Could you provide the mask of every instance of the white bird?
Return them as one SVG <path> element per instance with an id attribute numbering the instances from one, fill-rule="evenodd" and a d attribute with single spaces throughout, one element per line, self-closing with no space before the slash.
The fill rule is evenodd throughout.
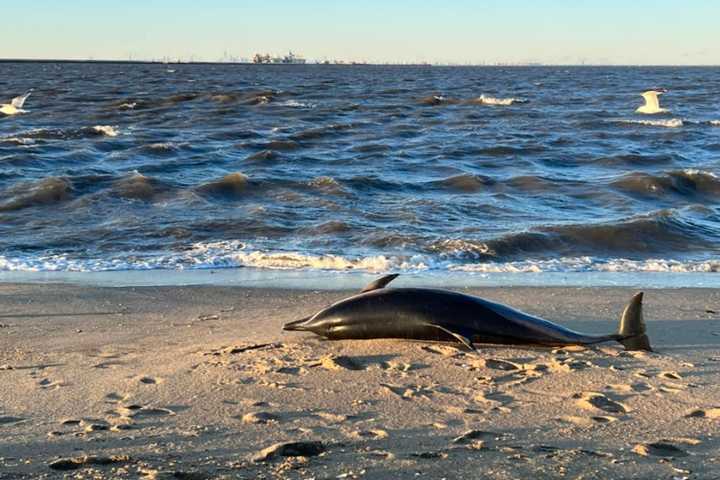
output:
<path id="1" fill-rule="evenodd" d="M 21 113 L 27 113 L 22 108 L 26 100 L 32 92 L 31 90 L 21 96 L 13 98 L 9 104 L 0 104 L 0 113 L 7 115 L 13 115 Z"/>
<path id="2" fill-rule="evenodd" d="M 645 104 L 637 108 L 636 112 L 646 114 L 654 114 L 668 112 L 668 110 L 660 107 L 659 100 L 658 96 L 666 92 L 663 91 L 654 90 L 643 92 L 642 96 L 645 100 Z"/>

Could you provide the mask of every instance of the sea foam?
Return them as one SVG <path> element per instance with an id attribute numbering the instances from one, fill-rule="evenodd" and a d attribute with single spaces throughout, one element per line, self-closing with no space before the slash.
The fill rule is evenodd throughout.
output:
<path id="1" fill-rule="evenodd" d="M 103 135 L 110 137 L 117 137 L 119 133 L 116 127 L 104 125 L 99 125 L 97 126 L 93 126 L 92 129 L 96 132 L 100 133 Z"/>
<path id="2" fill-rule="evenodd" d="M 473 101 L 476 103 L 485 105 L 500 106 L 509 106 L 518 103 L 526 103 L 527 100 L 516 98 L 497 98 L 489 96 L 483 94 Z"/>
<path id="3" fill-rule="evenodd" d="M 662 127 L 669 128 L 679 128 L 684 126 L 683 120 L 678 118 L 671 119 L 664 119 L 644 120 L 626 119 L 618 120 L 620 123 L 641 125 L 650 126 Z"/>

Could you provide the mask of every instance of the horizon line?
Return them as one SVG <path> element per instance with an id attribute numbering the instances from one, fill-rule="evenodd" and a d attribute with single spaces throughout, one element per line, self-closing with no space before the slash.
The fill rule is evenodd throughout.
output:
<path id="1" fill-rule="evenodd" d="M 231 61 L 223 60 L 173 60 L 105 59 L 43 58 L 0 58 L 0 63 L 86 63 L 109 64 L 147 64 L 188 65 L 250 65 L 275 67 L 280 66 L 321 66 L 325 67 L 332 66 L 426 66 L 449 67 L 691 67 L 720 67 L 720 64 L 647 64 L 579 63 L 512 62 L 478 63 L 429 62 L 404 62 L 400 61 L 388 62 L 370 62 L 344 61 L 328 63 L 321 61 L 309 61 L 301 64 L 279 63 L 272 64 L 258 63 L 248 60 Z"/>

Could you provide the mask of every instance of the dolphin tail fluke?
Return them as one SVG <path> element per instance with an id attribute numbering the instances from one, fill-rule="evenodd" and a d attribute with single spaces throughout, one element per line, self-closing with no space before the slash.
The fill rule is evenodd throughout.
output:
<path id="1" fill-rule="evenodd" d="M 294 321 L 288 323 L 283 326 L 283 330 L 288 331 L 305 331 L 309 330 L 303 325 L 312 317 L 307 317 L 302 319 Z"/>
<path id="2" fill-rule="evenodd" d="M 633 297 L 623 312 L 620 322 L 618 334 L 618 341 L 623 344 L 626 350 L 637 350 L 652 351 L 649 339 L 646 333 L 646 328 L 643 316 L 642 304 L 643 296 L 643 291 Z"/>

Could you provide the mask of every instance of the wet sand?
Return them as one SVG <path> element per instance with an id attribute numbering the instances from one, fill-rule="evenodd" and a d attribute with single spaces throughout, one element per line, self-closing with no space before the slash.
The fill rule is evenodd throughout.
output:
<path id="1" fill-rule="evenodd" d="M 479 356 L 452 345 L 389 340 L 327 342 L 307 334 L 281 333 L 282 324 L 308 315 L 349 292 L 212 287 L 103 288 L 65 285 L 0 284 L 0 479 L 31 478 L 388 478 L 715 478 L 720 470 L 720 289 L 648 290 L 645 299 L 645 316 L 656 353 L 624 352 L 619 345 L 562 349 L 479 346 Z M 614 332 L 620 312 L 634 290 L 623 288 L 479 288 L 468 290 L 589 333 Z"/>

